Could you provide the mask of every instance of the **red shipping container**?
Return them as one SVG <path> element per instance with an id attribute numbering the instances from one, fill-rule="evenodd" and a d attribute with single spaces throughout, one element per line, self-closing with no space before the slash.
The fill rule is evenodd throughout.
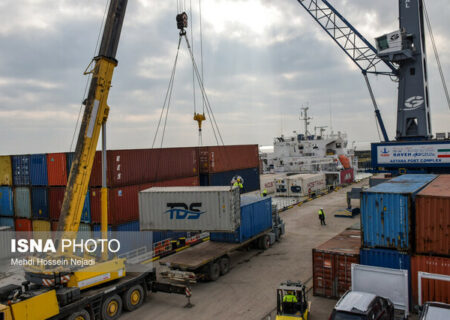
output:
<path id="1" fill-rule="evenodd" d="M 219 146 L 199 147 L 199 151 L 200 173 L 214 173 L 251 168 L 259 168 L 260 163 L 259 160 L 259 154 L 258 145 L 234 145 L 230 146 Z"/>
<path id="2" fill-rule="evenodd" d="M 65 187 L 53 187 L 48 189 L 49 209 L 50 219 L 55 221 L 58 220 L 61 212 L 62 204 L 64 199 Z"/>
<path id="3" fill-rule="evenodd" d="M 154 186 L 199 186 L 199 177 L 189 177 L 185 178 L 137 185 L 113 188 L 108 188 L 108 224 L 115 225 L 133 221 L 139 220 L 139 212 L 138 195 L 139 191 L 147 189 Z M 91 215 L 92 223 L 101 223 L 101 188 L 92 188 L 90 193 Z"/>
<path id="4" fill-rule="evenodd" d="M 418 255 L 411 258 L 411 279 L 412 283 L 413 305 L 418 304 L 418 273 L 419 271 L 450 276 L 450 258 L 431 256 L 420 256 Z M 426 279 L 422 279 L 422 302 L 433 301 L 446 303 L 450 303 L 450 281 L 445 281 Z"/>
<path id="5" fill-rule="evenodd" d="M 16 219 L 15 222 L 15 235 L 17 239 L 31 239 L 32 237 L 32 221 L 29 219 L 24 219 L 20 218 L 22 219 Z"/>
<path id="6" fill-rule="evenodd" d="M 416 253 L 450 256 L 450 175 L 441 175 L 434 180 L 425 188 L 417 194 L 416 199 Z"/>
<path id="7" fill-rule="evenodd" d="M 121 150 L 111 150 L 107 151 L 107 183 L 108 187 L 115 187 L 140 184 L 157 181 L 162 181 L 186 177 L 190 177 L 198 175 L 198 152 L 197 148 L 191 147 L 185 148 L 145 149 Z M 99 187 L 102 185 L 101 158 L 101 152 L 97 151 L 95 157 L 90 182 L 90 186 Z"/>
<path id="8" fill-rule="evenodd" d="M 361 243 L 361 234 L 360 230 L 345 230 L 345 231 L 312 250 L 313 260 L 313 291 L 314 295 L 322 296 L 332 298 L 338 298 L 351 288 L 351 263 L 359 263 L 359 255 Z"/>
<path id="9" fill-rule="evenodd" d="M 340 171 L 340 180 L 341 184 L 348 184 L 354 182 L 354 169 L 352 168 L 348 169 L 347 169 Z"/>
<path id="10" fill-rule="evenodd" d="M 47 155 L 47 164 L 48 186 L 67 186 L 67 174 L 66 153 L 51 153 Z"/>

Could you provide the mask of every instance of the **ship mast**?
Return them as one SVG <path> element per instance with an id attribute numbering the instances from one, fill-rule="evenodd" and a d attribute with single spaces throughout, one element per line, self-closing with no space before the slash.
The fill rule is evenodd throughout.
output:
<path id="1" fill-rule="evenodd" d="M 308 114 L 309 107 L 302 107 L 301 110 L 301 115 L 299 119 L 304 121 L 305 131 L 304 130 L 305 138 L 306 140 L 309 135 L 310 137 L 310 134 L 308 130 L 308 125 L 311 123 L 308 121 L 312 119 L 312 117 L 309 117 Z"/>

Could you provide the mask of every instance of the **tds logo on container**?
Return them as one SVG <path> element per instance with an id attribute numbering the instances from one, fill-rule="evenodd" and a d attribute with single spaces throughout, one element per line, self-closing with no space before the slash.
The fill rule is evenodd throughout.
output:
<path id="1" fill-rule="evenodd" d="M 202 203 L 193 203 L 188 206 L 187 204 L 183 203 L 167 203 L 167 207 L 170 208 L 164 212 L 170 214 L 170 220 L 175 219 L 179 220 L 188 219 L 199 219 L 200 215 L 204 213 L 200 209 L 202 205 Z"/>

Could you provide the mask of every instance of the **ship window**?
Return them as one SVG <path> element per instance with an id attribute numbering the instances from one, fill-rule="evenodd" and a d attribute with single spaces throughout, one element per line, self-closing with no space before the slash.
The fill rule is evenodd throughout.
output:
<path id="1" fill-rule="evenodd" d="M 280 165 L 283 165 L 283 161 L 281 159 L 280 161 Z"/>
<path id="2" fill-rule="evenodd" d="M 414 77 L 415 73 L 415 68 L 410 68 L 410 75 L 413 75 Z"/>
<path id="3" fill-rule="evenodd" d="M 298 146 L 299 150 L 303 150 L 304 148 L 304 146 L 302 145 L 300 145 Z"/>
<path id="4" fill-rule="evenodd" d="M 342 148 L 342 147 L 341 143 L 336 143 L 336 148 Z"/>

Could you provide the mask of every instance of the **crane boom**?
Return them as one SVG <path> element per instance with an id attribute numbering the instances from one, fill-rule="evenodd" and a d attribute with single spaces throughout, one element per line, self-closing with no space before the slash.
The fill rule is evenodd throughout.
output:
<path id="1" fill-rule="evenodd" d="M 62 206 L 61 213 L 58 225 L 59 238 L 63 238 L 64 233 L 74 233 L 78 231 L 85 199 L 91 174 L 95 154 L 102 125 L 106 122 L 109 111 L 109 107 L 107 101 L 108 96 L 114 69 L 117 65 L 116 54 L 125 13 L 128 0 L 111 0 L 105 25 L 102 39 L 98 55 L 93 60 L 94 65 L 91 71 L 92 75 L 90 86 L 76 146 L 74 158 L 70 172 Z"/>
<path id="2" fill-rule="evenodd" d="M 301 6 L 305 8 L 306 10 L 321 27 L 338 45 L 346 54 L 358 67 L 364 73 L 369 73 L 391 75 L 396 75 L 398 71 L 396 67 L 391 62 L 383 60 L 378 57 L 376 48 L 368 41 L 326 0 L 297 0 Z M 382 71 L 376 70 L 379 65 L 387 66 L 388 70 Z"/>

